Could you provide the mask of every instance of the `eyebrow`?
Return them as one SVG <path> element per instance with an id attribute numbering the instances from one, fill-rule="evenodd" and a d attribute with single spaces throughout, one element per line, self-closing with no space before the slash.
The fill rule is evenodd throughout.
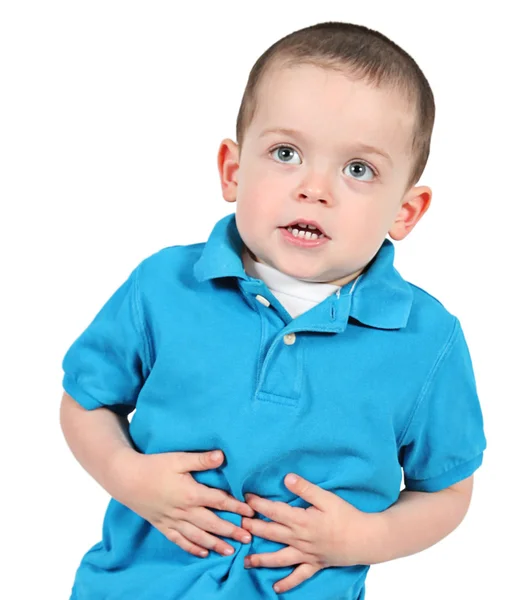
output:
<path id="1" fill-rule="evenodd" d="M 360 142 L 352 145 L 352 149 L 362 152 L 372 154 L 376 154 L 387 160 L 392 165 L 394 165 L 389 155 L 381 149 L 371 145 Z M 306 141 L 303 134 L 293 129 L 277 127 L 279 128 L 270 128 L 265 130 L 260 134 L 259 139 L 269 134 L 276 133 L 300 139 L 302 141 Z"/>

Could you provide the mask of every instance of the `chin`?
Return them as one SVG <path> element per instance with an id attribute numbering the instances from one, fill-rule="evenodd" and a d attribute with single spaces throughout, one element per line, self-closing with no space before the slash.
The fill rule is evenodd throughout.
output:
<path id="1" fill-rule="evenodd" d="M 326 280 L 321 274 L 313 272 L 315 271 L 311 269 L 296 268 L 295 266 L 288 267 L 287 266 L 279 269 L 285 274 L 297 279 L 313 282 L 322 282 Z"/>
<path id="2" fill-rule="evenodd" d="M 260 253 L 261 257 L 256 254 L 257 260 L 275 268 L 284 274 L 297 279 L 315 282 L 326 282 L 327 280 L 325 275 L 315 271 L 314 267 L 310 265 L 302 265 L 298 264 L 286 257 L 268 255 L 265 253 Z"/>

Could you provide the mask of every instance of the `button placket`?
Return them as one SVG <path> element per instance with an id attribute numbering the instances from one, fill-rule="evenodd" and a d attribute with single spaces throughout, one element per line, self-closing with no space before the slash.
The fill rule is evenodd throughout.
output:
<path id="1" fill-rule="evenodd" d="M 256 396 L 258 400 L 294 407 L 299 405 L 304 370 L 303 365 L 303 349 L 302 338 L 298 339 L 294 331 L 277 336 L 268 350 L 261 370 L 256 392 Z"/>

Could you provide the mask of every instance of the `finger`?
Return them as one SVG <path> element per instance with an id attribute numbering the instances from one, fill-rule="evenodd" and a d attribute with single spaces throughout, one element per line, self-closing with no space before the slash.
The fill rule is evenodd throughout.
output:
<path id="1" fill-rule="evenodd" d="M 204 558 L 209 554 L 208 550 L 190 541 L 177 531 L 175 529 L 169 528 L 169 531 L 167 535 L 167 539 L 180 547 L 185 551 L 191 554 L 199 557 Z"/>
<path id="2" fill-rule="evenodd" d="M 246 494 L 245 498 L 249 506 L 259 513 L 265 516 L 271 520 L 288 526 L 293 523 L 299 523 L 305 513 L 304 509 L 297 507 L 293 507 L 286 503 L 282 502 L 268 500 L 252 494 Z"/>
<path id="3" fill-rule="evenodd" d="M 172 453 L 178 461 L 178 467 L 181 472 L 203 471 L 217 468 L 223 464 L 224 460 L 224 454 L 219 450 L 215 450 L 210 452 L 176 452 Z"/>
<path id="4" fill-rule="evenodd" d="M 268 540 L 290 545 L 293 540 L 293 532 L 287 527 L 283 525 L 271 522 L 267 522 L 260 519 L 253 519 L 243 518 L 241 525 L 245 529 L 254 535 Z"/>
<path id="5" fill-rule="evenodd" d="M 186 519 L 198 527 L 213 534 L 234 539 L 244 544 L 251 542 L 251 536 L 247 530 L 237 526 L 232 523 L 221 518 L 214 514 L 211 510 L 201 507 L 188 512 L 192 521 L 188 518 Z"/>
<path id="6" fill-rule="evenodd" d="M 238 500 L 223 490 L 216 489 L 200 484 L 200 488 L 199 493 L 200 495 L 195 505 L 205 506 L 219 510 L 239 514 L 242 516 L 253 517 L 255 514 L 254 510 L 247 504 Z"/>
<path id="7" fill-rule="evenodd" d="M 290 575 L 274 584 L 273 588 L 276 593 L 283 593 L 292 589 L 311 577 L 318 571 L 320 570 L 319 567 L 316 567 L 307 563 L 305 563 L 298 566 Z"/>
<path id="8" fill-rule="evenodd" d="M 222 540 L 219 539 L 205 531 L 199 528 L 193 524 L 186 521 L 181 521 L 172 528 L 175 529 L 188 540 L 196 545 L 216 552 L 221 555 L 228 556 L 234 554 L 234 548 Z"/>
<path id="9" fill-rule="evenodd" d="M 271 553 L 264 553 L 245 556 L 244 564 L 245 568 L 267 567 L 271 568 L 292 566 L 300 564 L 303 560 L 304 555 L 300 551 L 290 546 Z"/>
<path id="10" fill-rule="evenodd" d="M 284 481 L 287 488 L 295 494 L 317 508 L 323 510 L 330 497 L 335 497 L 332 493 L 322 488 L 295 474 L 291 473 L 286 476 Z"/>

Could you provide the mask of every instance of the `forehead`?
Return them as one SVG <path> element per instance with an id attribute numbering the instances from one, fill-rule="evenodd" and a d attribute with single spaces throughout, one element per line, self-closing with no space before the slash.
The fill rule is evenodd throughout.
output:
<path id="1" fill-rule="evenodd" d="M 409 99 L 400 90 L 387 86 L 378 87 L 362 79 L 354 78 L 341 72 L 310 65 L 298 65 L 293 67 L 275 67 L 265 75 L 258 89 L 256 110 L 249 128 L 258 136 L 265 130 L 271 128 L 287 128 L 302 132 L 320 143 L 326 140 L 350 146 L 353 141 L 382 148 L 394 155 L 409 149 L 415 122 L 415 110 Z"/>

